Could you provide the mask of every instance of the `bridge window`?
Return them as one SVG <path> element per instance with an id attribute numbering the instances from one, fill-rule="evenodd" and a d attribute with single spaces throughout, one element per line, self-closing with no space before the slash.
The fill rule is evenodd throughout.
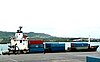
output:
<path id="1" fill-rule="evenodd" d="M 22 40 L 20 40 L 20 43 L 22 43 Z"/>

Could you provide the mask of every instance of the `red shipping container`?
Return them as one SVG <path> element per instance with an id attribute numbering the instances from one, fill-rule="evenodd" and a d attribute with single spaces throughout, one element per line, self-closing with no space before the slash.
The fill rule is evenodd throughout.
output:
<path id="1" fill-rule="evenodd" d="M 44 41 L 42 40 L 31 40 L 30 39 L 29 44 L 43 44 Z"/>

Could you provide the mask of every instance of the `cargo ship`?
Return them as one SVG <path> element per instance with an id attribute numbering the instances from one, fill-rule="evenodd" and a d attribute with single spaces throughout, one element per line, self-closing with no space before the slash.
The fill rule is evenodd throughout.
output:
<path id="1" fill-rule="evenodd" d="M 24 34 L 22 30 L 21 31 L 22 27 L 21 25 L 19 28 L 20 29 L 16 31 L 18 32 L 16 32 L 14 37 L 11 37 L 11 41 L 9 46 L 8 51 L 7 53 L 10 54 L 18 54 L 22 53 L 20 54 L 25 53 L 23 54 L 28 53 L 39 53 L 54 52 L 58 52 L 73 51 L 96 51 L 99 46 L 98 45 L 92 46 L 91 47 L 89 43 L 85 43 L 81 42 L 80 43 L 76 42 L 74 43 L 72 42 L 71 41 L 70 46 L 66 44 L 68 42 L 62 42 L 64 43 L 60 42 L 44 42 L 44 40 L 30 40 L 28 36 L 29 35 Z"/>

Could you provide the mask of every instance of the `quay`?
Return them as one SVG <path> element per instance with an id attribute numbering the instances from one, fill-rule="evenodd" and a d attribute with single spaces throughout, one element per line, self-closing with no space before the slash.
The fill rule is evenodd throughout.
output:
<path id="1" fill-rule="evenodd" d="M 24 54 L 10 55 L 0 55 L 0 62 L 86 62 L 86 57 L 89 56 L 95 56 L 100 57 L 100 52 L 62 52 L 60 53 L 45 53 L 47 54 L 39 53 L 28 54 Z"/>

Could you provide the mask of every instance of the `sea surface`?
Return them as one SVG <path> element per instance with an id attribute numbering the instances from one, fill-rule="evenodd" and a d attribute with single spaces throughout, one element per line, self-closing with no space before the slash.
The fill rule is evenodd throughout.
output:
<path id="1" fill-rule="evenodd" d="M 3 51 L 4 52 L 8 51 L 8 45 L 11 45 L 9 44 L 0 44 L 0 55 Z"/>
<path id="2" fill-rule="evenodd" d="M 0 44 L 0 55 L 2 52 L 5 52 L 8 51 L 8 45 L 10 45 L 10 44 Z M 97 49 L 97 52 L 100 52 L 100 42 L 90 42 L 90 46 L 95 46 L 95 45 L 99 45 L 98 49 Z M 67 48 L 71 46 L 70 43 L 77 43 L 77 42 L 59 42 L 59 43 L 65 43 L 65 50 L 67 50 Z M 86 43 L 86 42 L 83 42 L 83 43 Z M 79 43 L 79 42 L 78 42 Z M 88 42 L 87 42 L 88 43 Z"/>

